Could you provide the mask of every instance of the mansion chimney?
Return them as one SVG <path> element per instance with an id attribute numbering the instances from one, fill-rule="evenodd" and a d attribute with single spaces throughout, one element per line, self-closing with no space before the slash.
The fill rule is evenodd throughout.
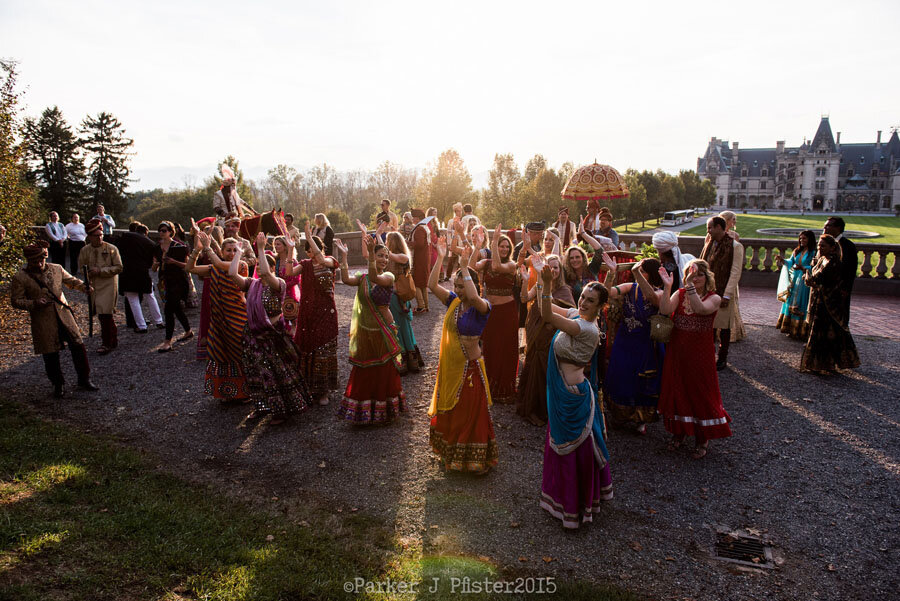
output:
<path id="1" fill-rule="evenodd" d="M 837 133 L 836 142 L 836 146 L 839 146 L 840 144 L 841 133 L 839 130 Z"/>
<path id="2" fill-rule="evenodd" d="M 881 141 L 882 131 L 878 129 L 877 134 L 876 148 L 881 148 Z"/>
<path id="3" fill-rule="evenodd" d="M 782 154 L 784 153 L 785 145 L 785 141 L 777 141 L 776 144 L 776 153 L 778 154 Z"/>

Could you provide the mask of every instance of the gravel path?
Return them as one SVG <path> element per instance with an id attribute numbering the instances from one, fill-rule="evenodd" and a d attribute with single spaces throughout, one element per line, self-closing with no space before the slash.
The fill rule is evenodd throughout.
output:
<path id="1" fill-rule="evenodd" d="M 390 426 L 358 430 L 335 419 L 337 396 L 328 407 L 314 407 L 285 426 L 248 425 L 244 421 L 248 406 L 223 406 L 202 394 L 204 365 L 194 360 L 194 340 L 170 354 L 158 354 L 151 348 L 162 341 L 162 330 L 140 337 L 120 325 L 120 348 L 108 357 L 90 356 L 95 379 L 103 388 L 98 394 L 75 392 L 61 402 L 51 398 L 40 358 L 32 355 L 26 315 L 18 312 L 9 317 L 8 297 L 2 301 L 0 384 L 3 394 L 88 431 L 111 434 L 158 457 L 164 469 L 189 478 L 211 481 L 232 491 L 326 503 L 337 512 L 355 508 L 391 523 L 402 541 L 422 547 L 425 553 L 464 553 L 484 557 L 509 570 L 609 582 L 658 599 L 887 599 L 897 594 L 900 577 L 900 387 L 900 341 L 857 336 L 863 367 L 844 376 L 825 378 L 795 372 L 801 346 L 768 327 L 748 325 L 749 339 L 732 346 L 732 368 L 719 376 L 725 404 L 734 421 L 732 439 L 713 442 L 706 460 L 693 461 L 688 452 L 666 452 L 667 435 L 659 423 L 643 438 L 617 429 L 609 432 L 615 499 L 602 508 L 598 521 L 576 532 L 566 532 L 538 507 L 544 432 L 517 417 L 512 406 L 494 406 L 493 413 L 501 455 L 499 468 L 483 478 L 443 474 L 429 452 L 426 411 L 435 377 L 441 310 L 415 317 L 414 328 L 428 368 L 403 380 L 410 411 Z M 773 544 L 777 568 L 751 571 L 709 558 L 717 529 L 751 531 Z M 353 289 L 338 285 L 338 310 L 349 316 Z M 62 360 L 70 383 L 75 380 L 67 353 Z M 345 383 L 350 367 L 342 360 L 340 382 Z M 348 323 L 340 329 L 345 356 Z M 70 293 L 70 302 L 81 303 L 81 294 Z M 197 324 L 197 310 L 188 315 Z"/>

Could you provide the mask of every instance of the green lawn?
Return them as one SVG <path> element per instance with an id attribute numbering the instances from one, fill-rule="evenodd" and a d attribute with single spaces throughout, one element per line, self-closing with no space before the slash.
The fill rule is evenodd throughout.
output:
<path id="1" fill-rule="evenodd" d="M 212 486 L 200 487 L 156 471 L 151 460 L 114 444 L 35 417 L 23 406 L 0 399 L 0 601 L 159 599 L 165 601 L 196 599 L 211 601 L 321 599 L 451 599 L 450 578 L 509 580 L 528 574 L 503 573 L 487 559 L 462 556 L 426 556 L 401 544 L 379 518 L 360 514 L 338 515 L 327 509 L 312 507 L 307 499 L 283 499 L 252 506 L 219 493 Z M 553 598 L 610 601 L 637 601 L 635 596 L 615 588 L 557 581 L 557 595 L 465 595 L 467 599 Z M 347 591 L 356 578 L 366 581 L 406 580 L 419 582 L 418 595 L 385 594 Z M 442 584 L 436 595 L 427 593 L 433 578 Z"/>
<path id="2" fill-rule="evenodd" d="M 809 229 L 818 234 L 822 232 L 822 227 L 828 216 L 824 214 L 810 215 L 773 215 L 745 214 L 737 213 L 737 230 L 741 238 L 785 238 L 783 237 L 757 233 L 757 229 L 780 227 L 800 228 Z M 853 242 L 862 243 L 866 242 L 877 243 L 900 244 L 900 217 L 876 217 L 844 217 L 847 229 L 879 232 L 881 236 L 877 238 L 865 239 L 857 239 Z M 706 232 L 705 219 L 695 227 L 684 231 L 679 235 L 698 236 L 704 236 Z"/>

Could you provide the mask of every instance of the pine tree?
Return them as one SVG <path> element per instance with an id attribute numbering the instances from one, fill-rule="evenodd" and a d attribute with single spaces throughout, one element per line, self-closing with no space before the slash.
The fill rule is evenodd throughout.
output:
<path id="1" fill-rule="evenodd" d="M 53 106 L 44 110 L 39 120 L 27 118 L 24 125 L 26 145 L 26 155 L 29 165 L 28 177 L 31 182 L 37 185 L 40 197 L 48 209 L 58 212 L 63 219 L 72 213 L 85 209 L 89 203 L 85 202 L 84 171 L 84 163 L 79 140 L 57 106 Z"/>
<path id="2" fill-rule="evenodd" d="M 117 118 L 107 112 L 101 112 L 95 117 L 88 116 L 83 120 L 81 128 L 82 145 L 90 160 L 87 181 L 87 192 L 94 206 L 102 203 L 107 213 L 119 220 L 127 206 L 126 190 L 131 172 L 129 164 L 133 140 L 125 137 L 125 130 Z"/>

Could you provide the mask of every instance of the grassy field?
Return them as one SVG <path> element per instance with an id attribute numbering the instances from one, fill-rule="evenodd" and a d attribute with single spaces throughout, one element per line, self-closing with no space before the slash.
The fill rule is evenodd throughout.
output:
<path id="1" fill-rule="evenodd" d="M 821 233 L 823 225 L 828 216 L 823 214 L 799 216 L 793 215 L 743 214 L 737 213 L 737 230 L 741 238 L 777 238 L 784 239 L 784 237 L 757 233 L 757 229 L 783 227 L 810 229 L 816 233 Z M 863 239 L 856 239 L 853 241 L 859 243 L 866 242 L 877 243 L 900 244 L 900 217 L 844 217 L 847 229 L 856 230 L 873 231 L 881 234 L 879 238 Z M 706 232 L 705 219 L 695 227 L 684 231 L 679 235 L 704 236 Z"/>
<path id="2" fill-rule="evenodd" d="M 1 601 L 160 599 L 164 601 L 199 599 L 210 601 L 320 599 L 458 599 L 449 589 L 450 577 L 511 581 L 526 574 L 501 573 L 488 559 L 459 556 L 424 556 L 397 543 L 392 532 L 375 518 L 359 514 L 337 515 L 323 508 L 314 508 L 304 499 L 274 499 L 252 505 L 156 471 L 149 459 L 116 445 L 37 418 L 21 405 L 0 400 L 0 597 Z M 557 581 L 556 595 L 533 595 L 526 598 L 590 599 L 612 601 L 636 601 L 635 596 L 615 588 Z M 367 581 L 405 580 L 420 583 L 415 596 L 347 589 L 357 578 Z M 492 596 L 472 594 L 467 599 L 522 599 L 526 596 L 504 594 Z M 427 589 L 435 577 L 442 587 L 432 595 Z"/>

